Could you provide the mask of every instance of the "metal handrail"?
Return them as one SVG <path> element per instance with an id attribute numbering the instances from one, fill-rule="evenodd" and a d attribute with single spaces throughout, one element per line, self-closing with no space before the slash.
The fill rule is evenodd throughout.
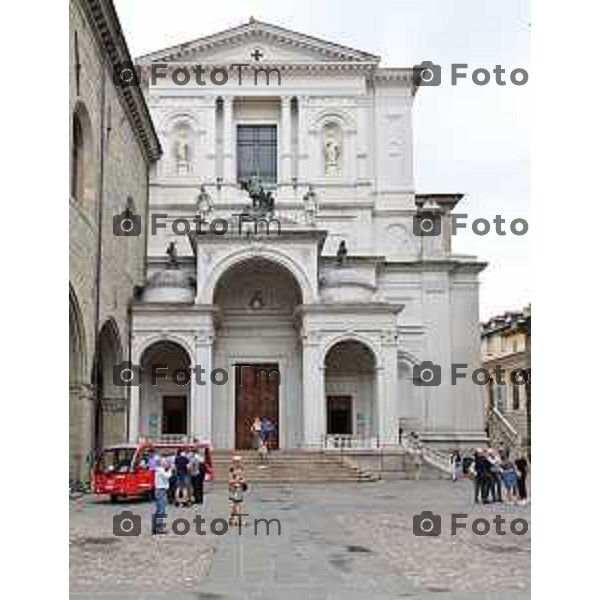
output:
<path id="1" fill-rule="evenodd" d="M 516 439 L 518 436 L 518 432 L 515 427 L 511 424 L 497 407 L 493 405 L 491 411 L 495 418 L 499 419 L 502 423 L 505 428 L 508 429 L 510 434 Z"/>

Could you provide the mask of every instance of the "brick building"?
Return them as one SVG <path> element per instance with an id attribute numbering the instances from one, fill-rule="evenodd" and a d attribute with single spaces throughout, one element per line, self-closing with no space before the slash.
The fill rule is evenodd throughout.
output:
<path id="1" fill-rule="evenodd" d="M 487 386 L 486 403 L 486 426 L 491 445 L 498 447 L 509 447 L 530 452 L 531 437 L 531 309 L 530 305 L 521 311 L 507 312 L 502 315 L 494 317 L 482 325 L 482 366 L 492 373 L 498 364 L 505 370 L 502 385 L 494 377 Z M 511 380 L 510 374 L 520 369 L 525 369 L 529 374 L 527 383 L 519 385 L 522 379 L 515 376 L 517 383 Z"/>
<path id="2" fill-rule="evenodd" d="M 85 461 L 91 450 L 101 444 L 124 439 L 126 435 L 128 391 L 112 385 L 112 366 L 129 357 L 130 335 L 130 303 L 135 287 L 143 282 L 145 277 L 146 221 L 149 167 L 162 153 L 140 87 L 117 88 L 113 82 L 114 65 L 131 59 L 111 0 L 70 0 L 70 88 L 69 93 L 70 173 L 69 214 L 70 222 L 69 321 L 70 371 L 69 375 L 70 453 L 69 468 L 71 477 L 81 479 L 86 477 Z M 137 236 L 114 236 L 112 219 L 127 207 L 141 217 L 141 234 Z"/>

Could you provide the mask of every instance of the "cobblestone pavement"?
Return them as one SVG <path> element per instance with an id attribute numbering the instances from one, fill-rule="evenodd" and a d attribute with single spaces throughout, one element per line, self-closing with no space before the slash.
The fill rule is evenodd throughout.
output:
<path id="1" fill-rule="evenodd" d="M 113 505 L 88 499 L 71 502 L 70 539 L 71 596 L 75 599 L 142 599 L 175 598 L 201 600 L 219 599 L 338 600 L 403 598 L 446 600 L 516 600 L 530 598 L 530 532 L 516 536 L 510 529 L 511 520 L 519 518 L 530 521 L 530 507 L 497 504 L 473 505 L 471 482 L 427 481 L 400 481 L 383 483 L 284 485 L 252 486 L 245 503 L 247 525 L 240 532 L 236 527 L 219 536 L 210 530 L 211 520 L 218 533 L 224 524 L 212 520 L 228 516 L 226 488 L 217 486 L 210 489 L 201 512 L 205 537 L 197 534 L 194 522 L 188 535 L 176 535 L 171 529 L 174 520 L 180 517 L 193 521 L 196 510 L 169 507 L 169 535 L 149 536 L 151 504 L 141 501 Z M 113 517 L 126 509 L 142 517 L 142 536 L 114 537 Z M 441 515 L 441 537 L 413 536 L 413 515 L 428 511 Z M 467 527 L 454 536 L 450 535 L 451 513 L 468 513 Z M 474 520 L 483 516 L 491 522 L 491 532 L 483 536 L 474 534 L 471 527 Z M 499 513 L 505 519 L 504 536 L 497 535 L 492 519 Z M 280 519 L 281 536 L 274 521 L 267 536 L 265 523 L 255 523 L 255 519 Z"/>

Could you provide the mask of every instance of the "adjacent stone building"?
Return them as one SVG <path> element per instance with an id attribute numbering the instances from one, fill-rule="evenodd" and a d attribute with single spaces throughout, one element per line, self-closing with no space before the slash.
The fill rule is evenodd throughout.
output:
<path id="1" fill-rule="evenodd" d="M 142 386 L 131 387 L 128 437 L 201 436 L 221 448 L 247 448 L 250 443 L 250 426 L 255 416 L 268 416 L 276 426 L 275 447 L 312 449 L 344 443 L 367 449 L 397 444 L 399 426 L 419 432 L 424 442 L 444 448 L 485 444 L 483 389 L 467 378 L 451 384 L 451 363 L 467 363 L 473 370 L 481 365 L 478 308 L 478 274 L 485 265 L 473 257 L 452 253 L 449 215 L 463 196 L 459 194 L 417 194 L 414 187 L 412 110 L 416 89 L 412 68 L 384 68 L 373 54 L 251 19 L 248 23 L 142 57 L 139 61 L 144 92 L 165 154 L 151 171 L 147 277 L 143 292 L 133 304 L 132 362 L 142 367 Z M 422 213 L 433 215 L 440 226 L 435 235 L 415 235 L 415 224 Z M 425 360 L 439 367 L 439 381 L 427 381 L 418 374 Z M 280 385 L 267 386 L 265 376 L 278 370 Z M 195 219 L 205 221 L 204 232 L 196 232 Z M 152 369 L 160 375 L 152 382 Z"/>
<path id="2" fill-rule="evenodd" d="M 108 0 L 70 0 L 70 73 L 69 106 L 70 166 L 69 216 L 70 220 L 69 329 L 70 369 L 69 373 L 70 455 L 69 468 L 71 478 L 84 479 L 87 475 L 85 464 L 91 450 L 103 444 L 126 439 L 128 390 L 112 385 L 112 367 L 130 356 L 131 302 L 135 288 L 145 282 L 146 222 L 148 199 L 148 173 L 150 166 L 160 156 L 160 146 L 143 96 L 138 87 L 117 88 L 113 82 L 114 65 L 131 59 L 112 2 Z M 141 232 L 139 236 L 116 236 L 113 232 L 113 217 L 128 208 L 141 216 Z"/>
<path id="3" fill-rule="evenodd" d="M 530 305 L 521 311 L 508 312 L 492 318 L 482 325 L 482 365 L 492 374 L 498 365 L 506 371 L 502 377 L 503 385 L 494 375 L 487 387 L 486 401 L 486 429 L 489 435 L 490 443 L 496 447 L 508 447 L 518 450 L 522 449 L 529 453 L 531 446 L 531 309 Z M 516 376 L 520 370 L 527 371 L 527 377 Z M 515 377 L 511 381 L 511 372 Z"/>

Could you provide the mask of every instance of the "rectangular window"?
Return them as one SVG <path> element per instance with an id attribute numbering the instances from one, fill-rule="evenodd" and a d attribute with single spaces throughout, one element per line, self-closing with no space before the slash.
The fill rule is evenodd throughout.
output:
<path id="1" fill-rule="evenodd" d="M 238 181 L 246 180 L 252 176 L 258 176 L 262 184 L 275 184 L 277 180 L 277 125 L 237 125 L 237 173 Z"/>

